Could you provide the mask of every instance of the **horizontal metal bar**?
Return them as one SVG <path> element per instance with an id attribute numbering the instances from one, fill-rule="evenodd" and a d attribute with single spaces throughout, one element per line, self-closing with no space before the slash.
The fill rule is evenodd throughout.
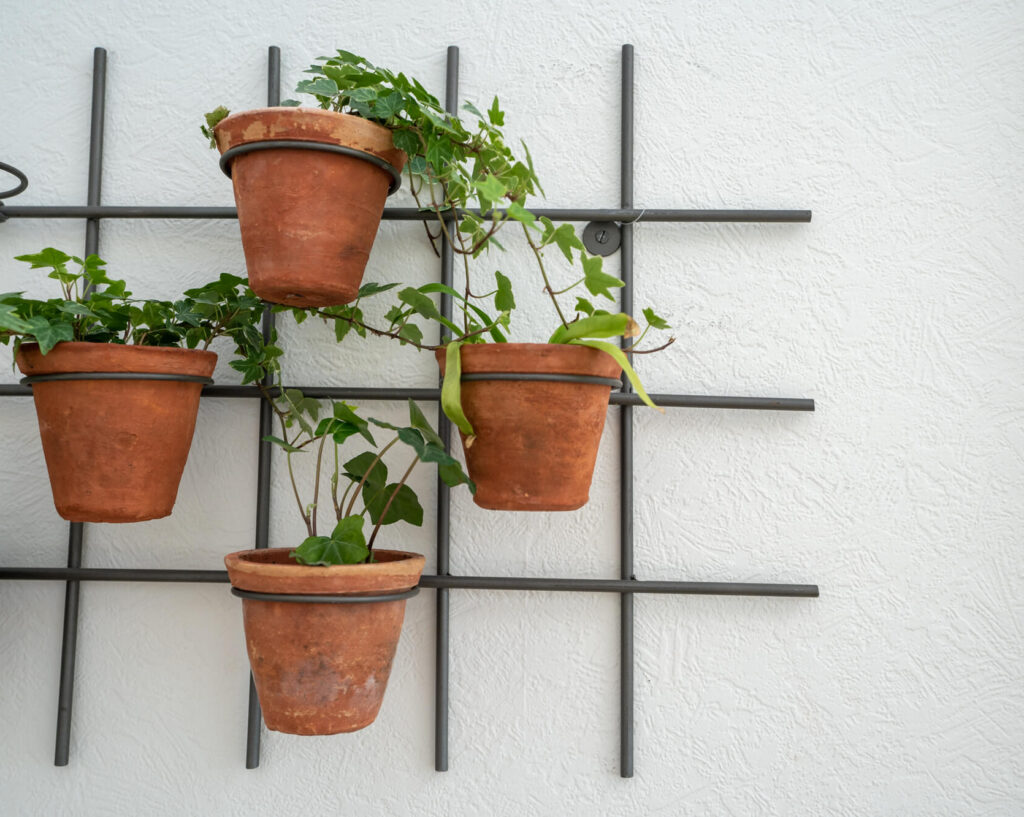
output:
<path id="1" fill-rule="evenodd" d="M 657 405 L 665 407 L 794 411 L 815 411 L 815 400 L 806 398 L 744 397 L 670 394 L 651 394 L 651 398 Z M 315 387 L 299 387 L 303 394 L 316 399 L 393 400 L 399 401 L 408 399 L 437 402 L 440 398 L 440 390 L 435 388 Z M 261 396 L 256 386 L 214 386 L 204 387 L 202 395 L 206 397 L 239 398 L 257 398 Z M 614 405 L 641 405 L 643 401 L 634 393 L 611 392 L 610 403 Z M 0 386 L 0 396 L 31 396 L 30 388 L 18 385 L 5 384 Z"/>
<path id="2" fill-rule="evenodd" d="M 189 583 L 228 583 L 228 575 L 226 570 L 152 569 L 118 568 L 81 568 L 0 567 L 0 580 L 68 580 Z"/>
<path id="3" fill-rule="evenodd" d="M 0 206 L 0 217 L 15 218 L 107 218 L 130 219 L 237 219 L 237 210 L 233 207 L 168 206 L 122 206 L 106 205 L 80 206 L 43 205 L 39 206 Z"/>
<path id="4" fill-rule="evenodd" d="M 757 583 L 669 581 L 644 581 L 632 579 L 622 580 L 515 577 L 493 577 L 439 576 L 423 575 L 419 586 L 430 588 L 513 590 L 634 593 L 661 594 L 724 595 L 794 597 L 819 597 L 818 585 Z"/>
<path id="5" fill-rule="evenodd" d="M 666 581 L 661 580 L 643 581 L 632 579 L 622 580 L 521 577 L 489 577 L 422 575 L 419 587 L 430 588 L 588 592 L 622 592 L 656 594 L 728 595 L 814 598 L 819 596 L 818 585 L 759 583 Z M 228 583 L 227 571 L 222 570 L 188 570 L 166 569 L 0 567 L 0 580 L 57 580 Z"/>
<path id="6" fill-rule="evenodd" d="M 577 222 L 730 222 L 805 223 L 811 221 L 812 210 L 723 209 L 570 208 L 539 208 L 530 210 L 538 217 L 546 217 L 554 221 Z M 237 209 L 230 207 L 177 206 L 124 206 L 106 205 L 84 206 L 41 205 L 37 206 L 0 206 L 0 222 L 5 218 L 79 218 L 164 219 L 237 219 Z M 414 207 L 393 207 L 384 209 L 383 219 L 401 221 L 425 221 L 435 219 L 437 214 Z M 473 214 L 487 216 L 479 210 L 470 210 Z"/>

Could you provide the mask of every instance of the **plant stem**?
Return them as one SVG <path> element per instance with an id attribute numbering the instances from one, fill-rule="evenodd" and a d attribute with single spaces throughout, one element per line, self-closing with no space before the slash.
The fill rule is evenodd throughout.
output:
<path id="1" fill-rule="evenodd" d="M 321 309 L 311 309 L 312 312 L 323 318 L 328 318 L 334 320 L 342 320 L 359 327 L 378 337 L 387 337 L 403 341 L 408 344 L 421 351 L 425 350 L 432 351 L 443 347 L 439 345 L 423 345 L 402 337 L 396 332 L 378 329 L 370 326 L 352 317 L 336 315 Z"/>
<path id="2" fill-rule="evenodd" d="M 381 460 L 383 454 L 399 441 L 399 437 L 396 436 L 380 451 L 367 469 L 359 482 L 346 510 L 345 515 L 347 516 L 351 515 L 353 507 L 369 475 L 376 466 Z"/>
<path id="3" fill-rule="evenodd" d="M 418 456 L 414 458 L 389 498 L 372 533 L 367 545 L 368 550 L 372 553 L 373 544 L 380 528 L 381 527 L 394 500 L 404 484 L 417 464 L 419 460 Z"/>
<path id="4" fill-rule="evenodd" d="M 444 348 L 446 344 L 433 345 L 416 343 L 406 338 L 401 337 L 398 333 L 376 329 L 350 317 L 336 315 L 320 309 L 310 309 L 313 313 L 323 318 L 335 320 L 342 320 L 361 327 L 377 336 L 398 339 L 421 351 L 433 351 Z M 500 325 L 496 322 L 478 330 L 461 336 L 455 340 L 465 340 L 483 334 Z"/>
<path id="5" fill-rule="evenodd" d="M 423 206 L 419 198 L 419 191 L 415 188 L 413 176 L 410 163 L 407 168 L 409 179 L 409 184 L 410 190 L 418 208 L 422 210 Z M 436 244 L 437 236 L 431 233 L 428 222 L 424 219 L 423 224 L 436 257 L 440 258 L 440 252 Z M 422 189 L 422 181 L 420 187 Z"/>
<path id="6" fill-rule="evenodd" d="M 622 350 L 633 354 L 649 354 L 661 351 L 673 344 L 677 339 L 674 337 L 670 337 L 668 341 L 657 347 L 646 350 L 638 350 L 632 347 Z"/>
<path id="7" fill-rule="evenodd" d="M 321 471 L 322 454 L 327 440 L 328 435 L 324 434 L 321 439 L 316 462 L 316 471 L 314 487 L 314 501 L 312 513 L 312 527 L 315 532 L 319 505 L 319 498 Z"/>
<path id="8" fill-rule="evenodd" d="M 350 492 L 356 483 L 350 481 L 344 493 L 340 502 L 337 507 L 336 511 L 339 522 L 342 517 L 342 509 L 345 505 L 347 499 Z"/>
<path id="9" fill-rule="evenodd" d="M 337 520 L 340 521 L 341 517 L 341 508 L 338 499 L 337 493 L 339 480 L 340 476 L 338 450 L 339 446 L 335 443 L 333 447 L 334 457 L 334 467 L 332 479 L 332 503 Z"/>
<path id="10" fill-rule="evenodd" d="M 294 495 L 309 536 L 315 536 L 315 529 L 311 523 L 310 517 L 306 513 L 298 491 L 292 464 L 291 456 L 291 452 L 286 452 L 286 459 L 290 479 L 293 489 Z"/>
<path id="11" fill-rule="evenodd" d="M 564 289 L 556 291 L 551 294 L 555 295 L 559 295 L 569 291 L 585 281 L 585 278 L 581 278 L 569 286 Z"/>
<path id="12" fill-rule="evenodd" d="M 521 224 L 527 241 L 535 255 L 545 284 L 545 288 L 551 298 L 557 313 L 563 325 L 568 329 L 568 323 L 564 315 L 561 310 L 549 280 L 544 266 L 540 249 L 532 240 L 527 227 L 525 224 Z"/>

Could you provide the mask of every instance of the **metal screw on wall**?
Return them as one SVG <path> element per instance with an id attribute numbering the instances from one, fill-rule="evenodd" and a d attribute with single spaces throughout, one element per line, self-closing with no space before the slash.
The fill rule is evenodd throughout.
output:
<path id="1" fill-rule="evenodd" d="M 585 248 L 591 255 L 604 256 L 610 256 L 618 250 L 621 242 L 621 230 L 619 224 L 612 222 L 590 222 L 585 227 L 582 238 Z"/>

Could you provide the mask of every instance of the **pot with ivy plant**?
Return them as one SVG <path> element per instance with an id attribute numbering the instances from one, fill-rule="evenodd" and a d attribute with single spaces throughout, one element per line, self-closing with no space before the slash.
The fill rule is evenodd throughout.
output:
<path id="1" fill-rule="evenodd" d="M 267 301 L 295 306 L 332 305 L 349 303 L 356 295 L 380 223 L 386 198 L 399 188 L 406 155 L 401 146 L 412 142 L 391 130 L 401 113 L 398 95 L 383 99 L 371 110 L 366 101 L 373 93 L 374 73 L 365 71 L 359 79 L 363 84 L 343 97 L 337 97 L 338 83 L 345 83 L 346 67 L 328 62 L 311 78 L 299 83 L 296 91 L 313 95 L 320 104 L 317 108 L 299 107 L 299 101 L 287 100 L 281 106 L 231 113 L 222 106 L 205 115 L 206 123 L 200 130 L 221 153 L 220 168 L 231 178 L 250 283 L 254 291 Z M 421 86 L 403 76 L 400 80 L 408 94 L 416 93 Z"/>
<path id="2" fill-rule="evenodd" d="M 374 547 L 382 528 L 402 521 L 421 526 L 424 511 L 407 480 L 419 462 L 436 463 L 440 477 L 450 486 L 473 485 L 414 402 L 409 400 L 409 425 L 400 427 L 375 418 L 362 418 L 351 405 L 335 401 L 324 414 L 320 402 L 290 388 L 269 389 L 261 384 L 264 371 L 278 371 L 276 346 L 249 349 L 245 360 L 233 362 L 249 382 L 257 382 L 280 422 L 281 435 L 264 438 L 285 452 L 289 481 L 308 535 L 297 548 L 254 549 L 230 554 L 224 558 L 234 594 L 243 597 L 243 621 L 251 667 L 265 722 L 268 729 L 298 735 L 323 735 L 360 730 L 374 721 L 380 708 L 400 636 L 406 599 L 414 594 L 425 562 L 421 554 Z M 398 481 L 390 479 L 384 455 L 400 443 L 412 449 L 413 456 Z M 293 466 L 294 456 L 315 457 L 312 491 L 306 503 Z M 349 439 L 365 441 L 370 448 L 345 461 L 339 450 Z M 391 440 L 378 448 L 369 426 L 395 432 Z"/>
<path id="3" fill-rule="evenodd" d="M 637 348 L 649 330 L 670 328 L 651 308 L 642 310 L 648 326 L 642 330 L 631 316 L 598 308 L 586 297 L 579 297 L 570 311 L 558 299 L 582 286 L 590 296 L 615 301 L 614 292 L 624 281 L 604 271 L 602 258 L 588 255 L 573 226 L 538 217 L 526 207 L 528 196 L 544 193 L 525 143 L 522 160 L 507 146 L 503 132 L 505 116 L 496 97 L 485 114 L 470 103 L 464 106 L 469 124 L 445 110 L 418 85 L 410 92 L 404 78 L 341 50 L 336 56 L 311 67 L 308 72 L 331 77 L 333 85 L 320 84 L 317 99 L 324 108 L 338 108 L 357 96 L 366 114 L 394 129 L 395 144 L 407 150 L 409 188 L 420 208 L 432 214 L 425 231 L 436 252 L 442 235 L 462 262 L 463 285 L 458 289 L 440 284 L 403 288 L 386 316 L 386 327 L 366 324 L 360 302 L 395 285 L 364 284 L 354 303 L 319 309 L 321 316 L 336 323 L 339 339 L 352 329 L 392 337 L 404 344 L 434 351 L 444 377 L 441 406 L 460 430 L 469 474 L 478 486 L 473 500 L 483 508 L 503 510 L 574 510 L 586 504 L 611 390 L 624 372 L 643 401 L 654 408 L 630 363 L 629 356 L 666 348 L 674 339 L 649 351 Z M 516 307 L 512 280 L 498 270 L 484 286 L 471 282 L 473 264 L 492 248 L 504 250 L 496 236 L 510 226 L 521 232 L 559 321 L 546 343 L 509 343 L 511 316 Z M 545 254 L 553 249 L 574 269 L 566 286 L 554 286 L 554 261 Z M 442 316 L 431 295 L 448 295 L 462 312 L 459 321 Z M 424 318 L 439 324 L 444 344 L 424 344 L 424 333 L 416 321 Z M 607 341 L 615 337 L 638 338 L 625 350 Z"/>
<path id="4" fill-rule="evenodd" d="M 200 392 L 210 379 L 218 356 L 208 348 L 214 339 L 225 335 L 239 341 L 254 334 L 264 305 L 246 288 L 244 279 L 224 274 L 215 282 L 187 291 L 177 302 L 133 299 L 124 282 L 107 277 L 104 261 L 94 254 L 82 259 L 48 247 L 38 253 L 16 257 L 60 283 L 61 297 L 45 300 L 26 298 L 22 292 L 0 294 L 0 344 L 14 343 L 15 360 L 32 390 L 56 509 L 63 518 L 79 522 L 133 522 L 164 517 L 171 513 L 195 428 Z"/>

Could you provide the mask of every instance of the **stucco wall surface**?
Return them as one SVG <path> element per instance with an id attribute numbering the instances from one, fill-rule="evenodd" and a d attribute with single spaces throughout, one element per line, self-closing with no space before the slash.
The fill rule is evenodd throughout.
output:
<path id="1" fill-rule="evenodd" d="M 0 582 L 0 813 L 7 815 L 622 814 L 1024 815 L 1024 612 L 1021 593 L 1024 361 L 1024 9 L 1019 2 L 960 4 L 926 2 L 506 3 L 184 2 L 0 2 L 0 158 L 28 172 L 32 187 L 11 204 L 84 204 L 93 46 L 110 50 L 102 200 L 110 204 L 232 205 L 231 189 L 197 130 L 202 113 L 221 103 L 236 110 L 263 105 L 267 45 L 282 46 L 285 90 L 314 56 L 340 46 L 414 75 L 440 94 L 448 44 L 461 46 L 463 98 L 487 105 L 498 93 L 513 137 L 528 140 L 552 207 L 618 205 L 619 46 L 636 45 L 636 204 L 646 207 L 810 208 L 815 220 L 807 225 L 636 225 L 637 306 L 654 305 L 674 323 L 678 343 L 638 364 L 650 391 L 815 397 L 814 414 L 692 410 L 636 412 L 637 577 L 820 583 L 820 600 L 667 597 L 637 598 L 637 777 L 618 778 L 618 597 L 602 595 L 452 592 L 451 771 L 433 772 L 433 592 L 413 599 L 381 718 L 364 733 L 322 739 L 266 734 L 260 770 L 243 769 L 247 676 L 239 605 L 224 586 L 94 583 L 83 586 L 71 765 L 52 766 L 63 585 L 52 582 Z M 218 569 L 222 554 L 252 545 L 258 408 L 246 401 L 205 399 L 174 516 L 145 524 L 86 528 L 85 564 Z M 453 509 L 452 571 L 471 575 L 617 576 L 617 431 L 607 426 L 589 506 L 573 514 L 488 514 L 457 493 Z M 235 221 L 105 221 L 100 253 L 136 292 L 166 297 L 223 272 L 245 273 Z M 53 511 L 32 403 L 20 398 L 0 400 L 0 565 L 63 565 L 67 527 Z M 437 375 L 432 359 L 386 343 L 352 338 L 339 347 L 319 327 L 285 325 L 286 362 L 293 383 L 430 386 Z M 82 251 L 84 223 L 13 219 L 0 225 L 0 290 L 46 291 L 13 257 L 49 245 Z M 382 226 L 366 278 L 424 284 L 439 273 L 418 224 L 389 222 Z M 542 339 L 554 321 L 533 278 L 519 285 L 518 340 Z M 428 513 L 422 529 L 393 530 L 389 544 L 424 552 L 434 572 L 432 479 L 424 469 L 414 480 Z M 277 462 L 272 503 L 272 543 L 292 546 L 303 533 Z M 532 274 L 524 248 L 512 242 L 500 268 L 519 279 Z M 398 421 L 402 405 L 379 404 L 376 414 Z M 218 381 L 238 382 L 222 359 Z"/>

